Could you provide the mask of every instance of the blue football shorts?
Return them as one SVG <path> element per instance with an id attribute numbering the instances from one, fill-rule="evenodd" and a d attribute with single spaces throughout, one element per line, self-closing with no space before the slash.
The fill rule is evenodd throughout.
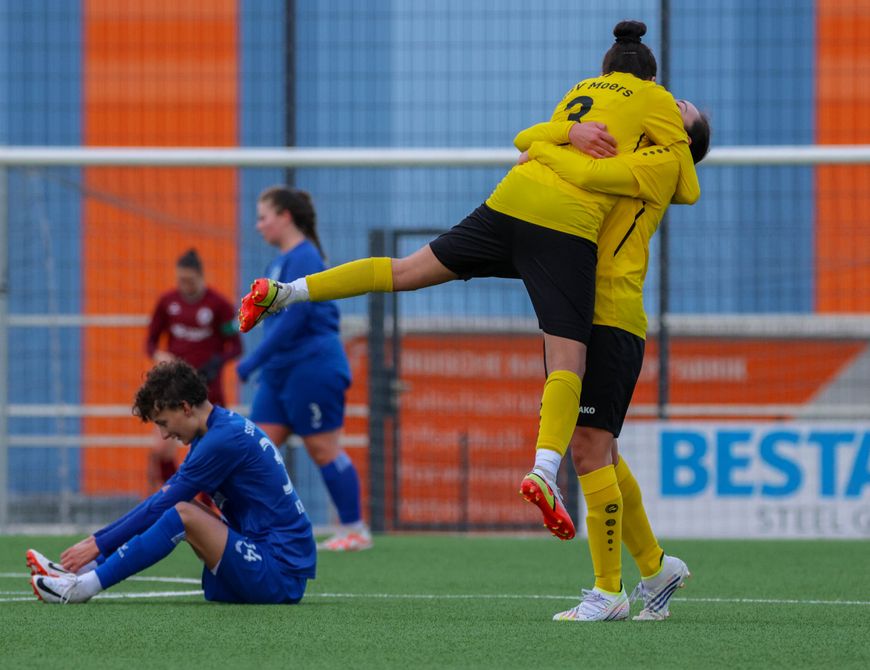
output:
<path id="1" fill-rule="evenodd" d="M 203 568 L 202 583 L 206 600 L 218 602 L 258 604 L 295 604 L 301 600 L 304 594 L 307 582 L 307 578 L 284 574 L 280 562 L 272 555 L 270 546 L 260 543 L 255 543 L 228 527 L 227 544 L 217 568 L 217 575 L 213 574 L 207 567 Z"/>
<path id="2" fill-rule="evenodd" d="M 345 394 L 350 382 L 345 373 L 334 366 L 314 360 L 278 370 L 263 369 L 251 409 L 250 419 L 257 424 L 277 424 L 287 426 L 297 435 L 302 436 L 331 431 L 342 427 L 344 422 Z"/>

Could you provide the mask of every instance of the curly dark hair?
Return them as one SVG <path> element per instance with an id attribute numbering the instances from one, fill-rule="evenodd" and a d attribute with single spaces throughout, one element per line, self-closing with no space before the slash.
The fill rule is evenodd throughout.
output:
<path id="1" fill-rule="evenodd" d="M 192 406 L 200 405 L 207 400 L 207 388 L 204 378 L 189 364 L 181 360 L 158 363 L 147 374 L 144 382 L 137 392 L 132 409 L 133 415 L 140 417 L 143 422 L 152 421 L 154 415 L 165 409 L 180 409 L 185 401 Z"/>

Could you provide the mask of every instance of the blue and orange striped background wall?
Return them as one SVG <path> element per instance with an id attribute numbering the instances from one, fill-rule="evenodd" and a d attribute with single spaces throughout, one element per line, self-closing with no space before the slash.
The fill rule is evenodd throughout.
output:
<path id="1" fill-rule="evenodd" d="M 507 146 L 517 130 L 546 117 L 569 85 L 596 72 L 616 20 L 635 15 L 649 23 L 649 44 L 659 50 L 659 1 L 590 2 L 581 11 L 569 0 L 549 3 L 546 13 L 520 0 L 485 5 L 499 11 L 476 11 L 474 3 L 350 3 L 337 0 L 204 0 L 200 3 L 155 0 L 56 2 L 32 0 L 24 12 L 18 3 L 0 1 L 0 39 L 0 142 L 16 145 L 280 146 L 291 136 L 302 146 Z M 286 177 L 282 170 L 135 170 L 69 168 L 40 180 L 23 170 L 9 171 L 10 277 L 47 301 L 38 304 L 11 290 L 12 313 L 143 314 L 172 282 L 174 260 L 193 243 L 204 256 L 209 282 L 235 297 L 272 254 L 253 229 L 256 193 Z M 867 167 L 705 168 L 701 173 L 704 198 L 695 208 L 675 208 L 670 215 L 673 309 L 680 312 L 865 312 L 870 310 L 870 251 Z M 683 0 L 671 1 L 671 89 L 711 111 L 715 144 L 870 143 L 870 73 L 870 0 L 801 0 L 766 3 L 738 0 L 725 8 Z M 449 226 L 484 199 L 504 170 L 390 171 L 384 170 L 296 170 L 296 182 L 315 194 L 325 246 L 333 264 L 366 254 L 368 229 L 381 226 Z M 29 379 L 14 403 L 127 404 L 147 367 L 138 331 L 17 329 L 10 333 L 10 376 Z M 44 465 L 61 457 L 58 449 L 12 449 L 11 482 L 20 489 L 57 490 L 62 475 L 72 488 L 96 494 L 130 491 L 145 466 L 141 449 L 87 449 L 71 452 L 65 475 Z M 12 433 L 143 433 L 130 418 L 9 422 Z M 471 308 L 487 314 L 528 310 L 527 304 L 488 299 L 485 291 Z M 444 287 L 437 307 L 448 311 L 461 287 Z M 650 273 L 648 309 L 656 311 L 655 253 Z M 364 313 L 364 298 L 343 303 L 343 313 Z M 408 298 L 407 310 L 430 311 L 433 303 Z M 58 351 L 54 367 L 42 364 L 46 351 Z M 714 258 L 718 276 L 708 277 Z"/>

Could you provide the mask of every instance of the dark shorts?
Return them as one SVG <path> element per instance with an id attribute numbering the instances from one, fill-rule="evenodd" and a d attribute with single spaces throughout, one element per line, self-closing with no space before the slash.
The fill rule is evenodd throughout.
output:
<path id="1" fill-rule="evenodd" d="M 510 217 L 482 205 L 457 225 L 431 242 L 430 248 L 441 263 L 464 280 L 479 277 L 522 278 L 542 330 L 548 334 L 588 343 L 590 335 L 594 301 L 597 246 L 589 240 Z"/>
<path id="2" fill-rule="evenodd" d="M 586 358 L 586 370 L 583 378 L 580 401 L 580 411 L 577 422 L 577 426 L 598 428 L 619 436 L 642 366 L 645 343 L 643 339 L 622 329 L 607 326 L 593 325 Z"/>
<path id="3" fill-rule="evenodd" d="M 205 599 L 210 601 L 235 603 L 276 604 L 296 604 L 303 598 L 307 583 L 307 578 L 287 574 L 286 570 L 273 555 L 270 547 L 262 543 L 256 543 L 229 528 L 227 542 L 215 575 L 204 565 L 202 579 Z"/>

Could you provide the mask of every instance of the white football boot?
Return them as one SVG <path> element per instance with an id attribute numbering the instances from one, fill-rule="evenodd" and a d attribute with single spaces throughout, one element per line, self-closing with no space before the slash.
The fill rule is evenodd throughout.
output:
<path id="1" fill-rule="evenodd" d="M 614 621 L 627 619 L 630 611 L 630 603 L 624 588 L 618 595 L 602 591 L 596 587 L 591 590 L 582 589 L 582 602 L 570 609 L 553 615 L 553 620 L 560 621 L 576 621 L 580 622 L 595 621 Z"/>
<path id="2" fill-rule="evenodd" d="M 31 585 L 37 597 L 45 603 L 54 604 L 81 603 L 87 602 L 93 595 L 86 594 L 80 586 L 80 579 L 76 576 L 69 573 L 56 577 L 37 575 L 31 576 Z"/>
<path id="3" fill-rule="evenodd" d="M 54 577 L 73 574 L 65 569 L 58 563 L 52 561 L 39 552 L 33 549 L 28 549 L 26 553 L 26 563 L 32 575 L 40 575 Z"/>
<path id="4" fill-rule="evenodd" d="M 338 552 L 344 552 L 361 551 L 369 549 L 373 547 L 373 542 L 371 534 L 368 528 L 365 524 L 355 525 L 343 527 L 334 535 L 317 545 L 318 550 Z"/>
<path id="5" fill-rule="evenodd" d="M 684 587 L 686 581 L 691 575 L 685 563 L 677 557 L 665 555 L 662 561 L 662 566 L 659 572 L 652 577 L 641 580 L 631 595 L 631 600 L 642 599 L 644 605 L 642 610 L 633 619 L 638 621 L 649 620 L 664 620 L 670 616 L 669 607 L 669 602 L 676 589 Z"/>

